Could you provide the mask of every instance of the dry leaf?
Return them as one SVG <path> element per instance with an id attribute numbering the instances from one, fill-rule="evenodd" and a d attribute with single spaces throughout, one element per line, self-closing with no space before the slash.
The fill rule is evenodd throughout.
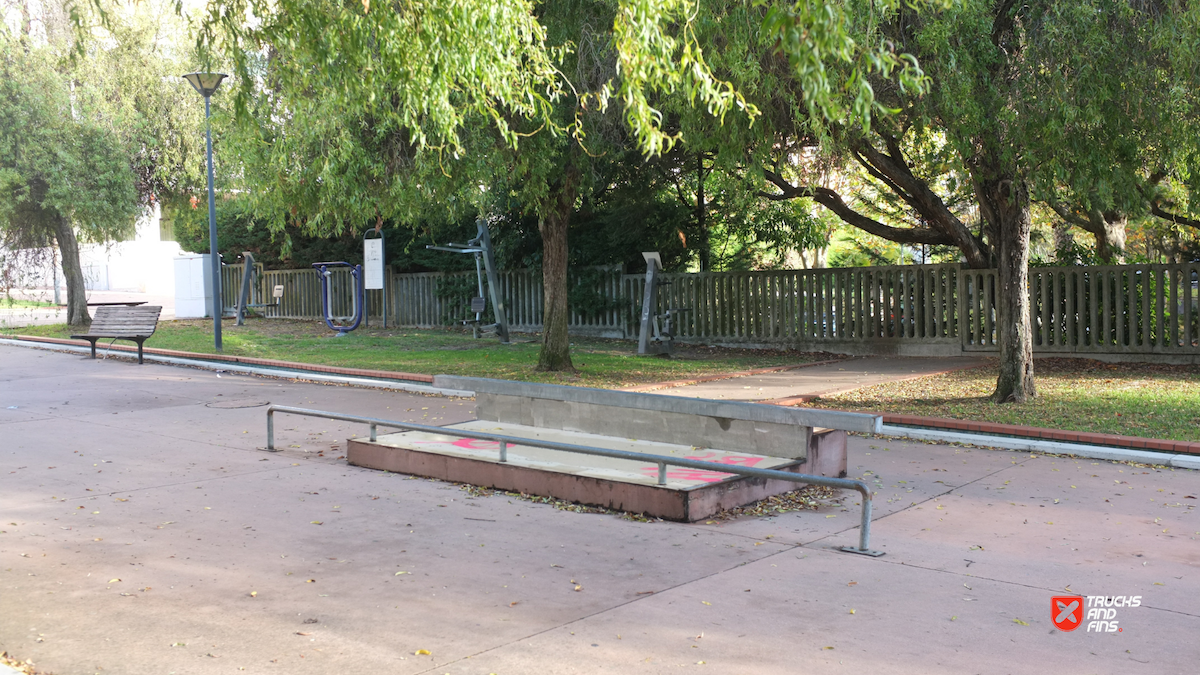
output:
<path id="1" fill-rule="evenodd" d="M 255 591 L 251 591 L 249 595 L 251 596 L 249 597 L 255 597 L 257 596 L 257 592 Z"/>
<path id="2" fill-rule="evenodd" d="M 301 636 L 309 636 L 313 634 L 310 632 L 297 632 L 294 634 Z"/>
<path id="3" fill-rule="evenodd" d="M 431 651 L 424 649 L 419 649 L 414 652 L 414 655 L 431 655 Z"/>
<path id="4" fill-rule="evenodd" d="M 712 603 L 711 603 L 707 601 L 702 601 L 702 604 L 706 605 L 711 606 Z"/>
<path id="5" fill-rule="evenodd" d="M 321 521 L 311 521 L 310 524 L 318 525 L 322 525 L 324 523 Z"/>
<path id="6" fill-rule="evenodd" d="M 119 578 L 110 579 L 108 583 L 116 583 L 121 581 L 121 579 Z"/>
<path id="7" fill-rule="evenodd" d="M 1030 625 L 1022 620 L 1014 618 L 1012 621 L 1020 625 L 1026 626 Z"/>

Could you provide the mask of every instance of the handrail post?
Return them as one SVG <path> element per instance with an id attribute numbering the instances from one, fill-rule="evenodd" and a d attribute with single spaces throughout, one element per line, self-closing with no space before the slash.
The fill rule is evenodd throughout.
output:
<path id="1" fill-rule="evenodd" d="M 377 438 L 377 425 L 373 423 L 369 425 L 370 432 L 369 439 L 372 442 L 376 442 Z"/>
<path id="2" fill-rule="evenodd" d="M 274 453 L 276 450 L 274 444 L 274 411 L 272 407 L 268 407 L 267 414 L 267 450 Z"/>
<path id="3" fill-rule="evenodd" d="M 658 485 L 666 485 L 666 462 L 658 462 Z"/>
<path id="4" fill-rule="evenodd" d="M 507 442 L 503 441 L 499 441 L 499 462 L 503 463 L 507 463 Z"/>

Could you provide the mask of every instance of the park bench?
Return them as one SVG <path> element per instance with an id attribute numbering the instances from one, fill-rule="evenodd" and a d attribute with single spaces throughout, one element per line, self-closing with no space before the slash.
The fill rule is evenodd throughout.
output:
<path id="1" fill-rule="evenodd" d="M 96 358 L 96 344 L 99 339 L 109 338 L 133 341 L 137 343 L 139 364 L 143 364 L 143 344 L 155 331 L 162 306 L 146 306 L 98 306 L 89 330 L 86 334 L 72 335 L 73 339 L 84 339 L 90 341 L 92 358 Z"/>

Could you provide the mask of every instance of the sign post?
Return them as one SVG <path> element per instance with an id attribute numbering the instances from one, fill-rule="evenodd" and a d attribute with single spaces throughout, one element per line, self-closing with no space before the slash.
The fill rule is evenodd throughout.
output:
<path id="1" fill-rule="evenodd" d="M 384 265 L 385 249 L 383 231 L 370 228 L 364 232 L 363 238 L 364 253 L 363 257 L 364 285 L 364 290 L 381 290 L 383 294 L 382 310 L 383 327 L 386 328 L 388 324 L 387 309 L 387 291 L 385 281 Z M 369 311 L 364 306 L 364 316 L 369 327 Z M 368 238 L 373 232 L 377 236 L 373 238 Z"/>

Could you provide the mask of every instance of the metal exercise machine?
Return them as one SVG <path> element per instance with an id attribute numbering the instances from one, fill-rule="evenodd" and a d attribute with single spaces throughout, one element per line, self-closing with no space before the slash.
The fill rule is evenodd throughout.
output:
<path id="1" fill-rule="evenodd" d="M 479 338 L 482 332 L 495 332 L 502 344 L 510 344 L 508 327 L 503 303 L 499 293 L 499 285 L 491 241 L 486 221 L 480 217 L 477 221 L 477 236 L 465 244 L 449 243 L 444 246 L 426 245 L 426 249 L 457 253 L 473 254 L 477 273 L 477 285 L 478 295 L 471 299 L 471 312 L 475 314 L 475 320 L 463 321 L 472 325 L 475 338 Z M 497 323 L 484 325 L 482 317 L 488 305 L 484 297 L 484 284 L 483 275 L 486 271 L 487 285 L 495 317 Z"/>
<path id="2" fill-rule="evenodd" d="M 638 349 L 638 355 L 669 355 L 673 348 L 674 330 L 680 314 L 691 311 L 691 308 L 668 308 L 661 313 L 657 312 L 658 286 L 670 285 L 670 281 L 658 278 L 661 267 L 661 258 L 659 252 L 643 252 L 647 267 L 642 307 Z"/>
<path id="3" fill-rule="evenodd" d="M 259 309 L 269 307 L 278 307 L 281 303 L 284 287 L 280 285 L 275 286 L 273 290 L 273 303 L 263 303 L 259 297 L 258 272 L 252 252 L 244 251 L 242 255 L 244 260 L 244 267 L 238 302 L 236 310 L 236 326 L 244 326 L 246 311 L 249 308 Z"/>
<path id="4" fill-rule="evenodd" d="M 338 333 L 337 337 L 342 337 L 357 328 L 362 320 L 365 308 L 363 278 L 361 265 L 353 265 L 339 260 L 338 262 L 320 262 L 312 263 L 312 267 L 317 271 L 322 288 L 321 298 L 324 317 L 326 323 L 330 328 Z M 335 325 L 332 313 L 332 294 L 331 281 L 332 273 L 330 269 L 336 267 L 348 267 L 353 284 L 352 300 L 352 324 Z"/>

